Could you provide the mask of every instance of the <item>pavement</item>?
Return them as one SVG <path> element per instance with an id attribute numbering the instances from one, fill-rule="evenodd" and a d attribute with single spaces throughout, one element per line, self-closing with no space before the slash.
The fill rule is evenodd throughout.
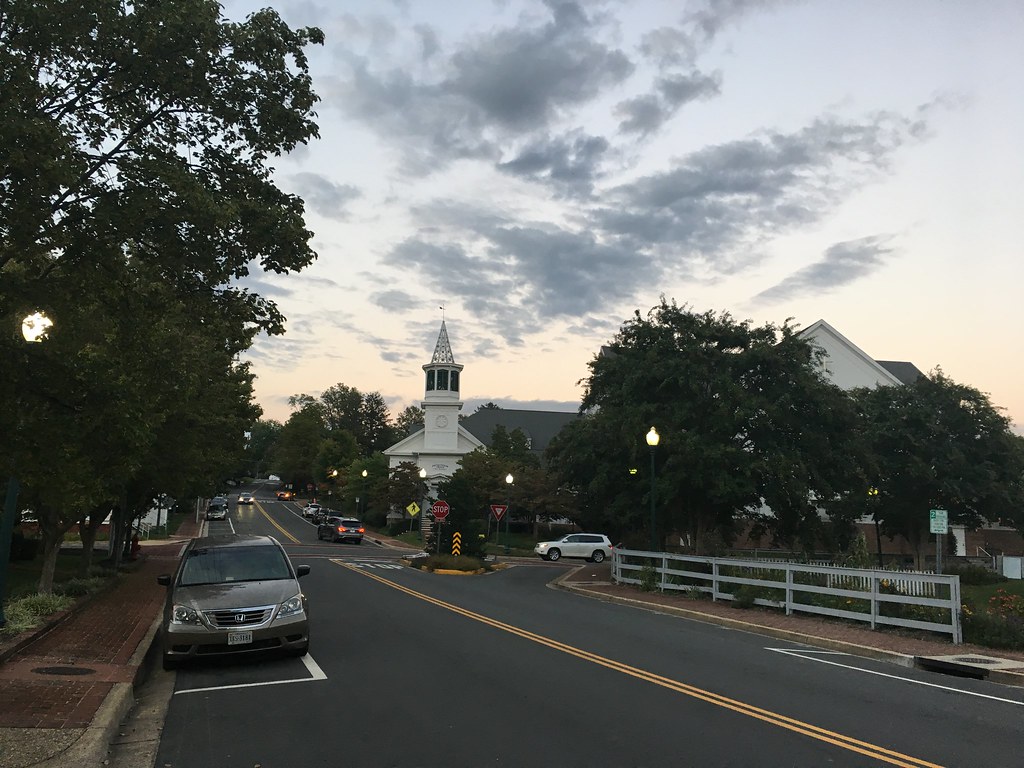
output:
<path id="1" fill-rule="evenodd" d="M 155 582 L 157 574 L 172 572 L 184 543 L 199 532 L 195 520 L 187 520 L 170 541 L 148 543 L 130 572 L 121 576 L 110 589 L 88 597 L 41 628 L 0 644 L 0 768 L 54 768 L 58 766 L 101 766 L 107 764 L 111 747 L 135 702 L 139 687 L 156 661 L 155 643 L 165 590 Z M 552 570 L 551 588 L 566 589 L 589 597 L 731 627 L 770 637 L 887 661 L 904 666 L 927 666 L 927 660 L 939 660 L 929 668 L 962 674 L 968 673 L 1004 684 L 1024 686 L 1024 652 L 999 651 L 967 645 L 955 646 L 941 637 L 881 630 L 810 616 L 789 616 L 763 608 L 738 609 L 729 604 L 679 595 L 640 591 L 632 586 L 612 584 L 609 564 L 584 564 L 565 571 L 564 566 L 544 565 Z M 498 558 L 523 563 L 541 565 L 532 559 Z M 374 541 L 387 546 L 393 541 L 374 536 Z"/>

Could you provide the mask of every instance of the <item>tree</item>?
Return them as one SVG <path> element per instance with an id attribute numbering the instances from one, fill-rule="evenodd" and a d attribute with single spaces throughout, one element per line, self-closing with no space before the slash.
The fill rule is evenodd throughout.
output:
<path id="1" fill-rule="evenodd" d="M 270 455 L 282 429 L 282 424 L 275 420 L 266 420 L 260 419 L 255 421 L 249 431 L 245 452 L 247 465 L 246 470 L 255 478 L 261 478 L 268 468 Z"/>
<path id="2" fill-rule="evenodd" d="M 400 439 L 409 435 L 418 428 L 423 428 L 424 420 L 424 413 L 421 408 L 414 406 L 407 406 L 399 415 L 395 421 L 395 426 L 396 436 Z"/>
<path id="3" fill-rule="evenodd" d="M 624 514 L 635 529 L 650 501 L 649 449 L 643 437 L 654 424 L 662 438 L 654 454 L 658 533 L 673 529 L 687 533 L 698 551 L 705 551 L 714 540 L 729 540 L 742 520 L 754 518 L 784 541 L 802 537 L 817 521 L 816 506 L 827 505 L 857 471 L 857 461 L 841 440 L 832 439 L 855 425 L 855 415 L 844 393 L 823 379 L 814 349 L 788 325 L 755 327 L 748 321 L 738 322 L 727 313 L 696 313 L 663 300 L 644 317 L 637 311 L 603 353 L 592 360 L 580 411 L 591 414 L 554 444 L 551 459 L 558 485 L 571 484 L 587 502 Z M 772 507 L 772 515 L 761 512 L 765 503 Z"/>
<path id="4" fill-rule="evenodd" d="M 363 397 L 359 411 L 360 430 L 356 438 L 360 445 L 368 455 L 384 450 L 395 442 L 395 432 L 390 422 L 390 416 L 388 408 L 383 398 L 379 392 L 372 392 Z"/>
<path id="5" fill-rule="evenodd" d="M 307 484 L 318 480 L 318 463 L 325 432 L 320 409 L 314 404 L 307 404 L 292 414 L 282 428 L 272 458 L 274 464 L 281 472 L 282 479 L 296 488 L 302 488 Z"/>
<path id="6" fill-rule="evenodd" d="M 883 533 L 904 535 L 911 544 L 920 563 L 922 543 L 928 535 L 929 508 L 945 508 L 951 522 L 973 528 L 995 519 L 1012 520 L 1018 528 L 1024 527 L 1024 454 L 1021 450 L 1021 438 L 1010 432 L 1010 423 L 983 393 L 974 388 L 954 382 L 938 370 L 909 385 L 858 390 L 853 395 L 863 421 L 863 434 L 876 458 L 877 511 Z"/>

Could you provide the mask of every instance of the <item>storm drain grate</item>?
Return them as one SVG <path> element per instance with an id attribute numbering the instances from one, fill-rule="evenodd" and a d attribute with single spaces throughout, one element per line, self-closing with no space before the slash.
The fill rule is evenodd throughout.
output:
<path id="1" fill-rule="evenodd" d="M 95 670 L 82 667 L 57 666 L 51 667 L 38 667 L 31 670 L 33 673 L 47 675 L 87 675 L 94 674 Z"/>
<path id="2" fill-rule="evenodd" d="M 1000 659 L 987 658 L 983 657 L 961 656 L 963 657 L 957 657 L 953 660 L 957 662 L 971 664 L 983 664 L 992 665 L 1001 663 Z"/>

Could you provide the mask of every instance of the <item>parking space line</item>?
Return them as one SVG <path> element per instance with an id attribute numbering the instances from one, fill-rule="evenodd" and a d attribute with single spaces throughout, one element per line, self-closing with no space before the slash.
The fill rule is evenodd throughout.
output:
<path id="1" fill-rule="evenodd" d="M 326 675 L 315 661 L 308 654 L 300 659 L 312 677 L 249 683 L 188 689 L 175 691 L 174 695 L 246 688 L 318 681 L 327 679 Z"/>

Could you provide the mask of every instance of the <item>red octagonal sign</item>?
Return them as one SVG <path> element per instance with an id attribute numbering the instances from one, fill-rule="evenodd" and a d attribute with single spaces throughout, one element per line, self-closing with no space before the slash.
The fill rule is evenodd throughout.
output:
<path id="1" fill-rule="evenodd" d="M 435 519 L 440 520 L 444 520 L 448 515 L 450 511 L 448 503 L 442 500 L 438 500 L 433 503 L 431 510 Z"/>

